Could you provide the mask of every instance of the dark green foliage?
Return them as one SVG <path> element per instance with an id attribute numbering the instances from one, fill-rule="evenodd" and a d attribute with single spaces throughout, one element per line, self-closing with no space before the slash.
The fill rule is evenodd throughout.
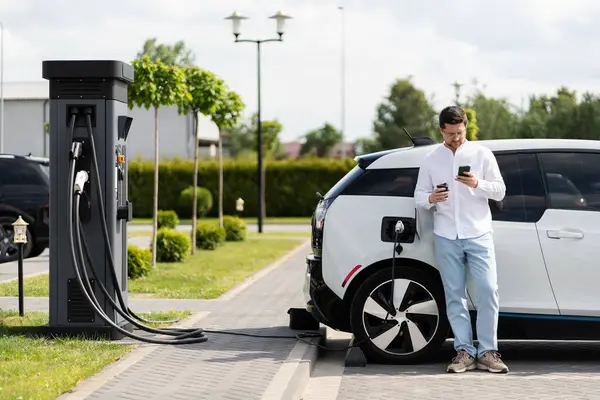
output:
<path id="1" fill-rule="evenodd" d="M 324 194 L 348 172 L 355 164 L 354 160 L 318 159 L 296 160 L 268 161 L 266 165 L 266 204 L 267 216 L 277 217 L 308 216 L 312 215 L 317 203 L 316 191 Z M 243 217 L 257 216 L 256 169 L 256 163 L 252 161 L 239 161 L 225 160 L 223 164 L 224 174 L 224 215 L 235 215 L 235 201 L 239 196 L 245 200 Z M 191 217 L 192 205 L 191 199 L 184 215 L 178 205 L 181 192 L 191 185 L 193 174 L 193 161 L 181 160 L 161 161 L 159 172 L 159 208 L 164 209 L 176 209 L 180 218 Z M 131 160 L 129 164 L 129 198 L 133 203 L 134 217 L 139 218 L 147 218 L 152 216 L 153 161 Z M 218 198 L 218 163 L 214 161 L 199 162 L 198 182 L 210 191 L 214 199 Z M 214 217 L 218 215 L 217 206 L 210 209 L 206 216 Z"/>

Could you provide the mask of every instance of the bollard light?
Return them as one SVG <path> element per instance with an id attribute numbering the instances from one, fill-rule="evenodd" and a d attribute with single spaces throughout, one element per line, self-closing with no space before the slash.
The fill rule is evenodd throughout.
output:
<path id="1" fill-rule="evenodd" d="M 13 230 L 14 234 L 13 239 L 13 243 L 22 244 L 27 243 L 27 229 L 28 223 L 23 220 L 20 215 L 17 220 L 13 224 Z"/>
<path id="2" fill-rule="evenodd" d="M 22 318 L 24 315 L 24 300 L 23 277 L 23 260 L 24 256 L 23 251 L 24 244 L 28 243 L 27 242 L 27 229 L 28 223 L 22 219 L 23 218 L 19 215 L 18 219 L 12 224 L 13 228 L 13 243 L 18 244 L 19 248 L 18 259 L 18 292 L 19 314 Z"/>
<path id="3" fill-rule="evenodd" d="M 244 210 L 244 201 L 240 196 L 236 201 L 236 211 L 241 212 Z"/>

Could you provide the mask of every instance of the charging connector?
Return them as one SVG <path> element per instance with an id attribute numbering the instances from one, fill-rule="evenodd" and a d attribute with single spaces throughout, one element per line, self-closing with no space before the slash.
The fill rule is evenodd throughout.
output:
<path id="1" fill-rule="evenodd" d="M 83 191 L 84 185 L 88 182 L 89 178 L 89 176 L 87 172 L 82 170 L 78 172 L 75 178 L 74 188 L 74 192 L 77 194 L 81 193 Z"/>

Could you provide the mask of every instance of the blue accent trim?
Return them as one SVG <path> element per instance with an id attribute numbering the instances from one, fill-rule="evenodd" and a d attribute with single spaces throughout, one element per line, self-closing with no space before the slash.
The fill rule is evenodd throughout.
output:
<path id="1" fill-rule="evenodd" d="M 499 316 L 502 317 L 525 318 L 526 319 L 546 319 L 579 321 L 596 322 L 600 322 L 600 317 L 588 316 L 580 316 L 558 315 L 535 314 L 509 313 L 500 313 Z"/>

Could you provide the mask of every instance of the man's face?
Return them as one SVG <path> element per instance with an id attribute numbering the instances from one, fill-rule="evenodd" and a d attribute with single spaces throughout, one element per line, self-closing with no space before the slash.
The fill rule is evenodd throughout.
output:
<path id="1" fill-rule="evenodd" d="M 444 141 L 444 142 L 450 149 L 455 150 L 462 144 L 465 142 L 466 136 L 466 126 L 463 122 L 458 124 L 445 124 L 444 128 L 440 128 Z"/>

